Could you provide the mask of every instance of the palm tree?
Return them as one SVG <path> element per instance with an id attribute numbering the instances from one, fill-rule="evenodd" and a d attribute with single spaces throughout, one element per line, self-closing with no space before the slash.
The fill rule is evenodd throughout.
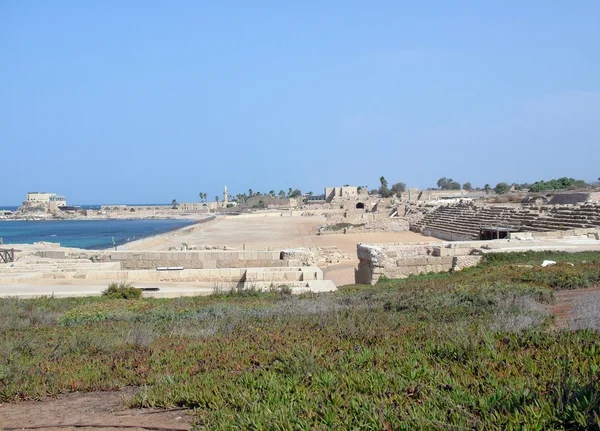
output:
<path id="1" fill-rule="evenodd" d="M 251 189 L 249 189 L 249 197 L 253 197 L 254 195 L 253 190 Z"/>
<path id="2" fill-rule="evenodd" d="M 485 184 L 484 189 L 487 195 L 488 193 L 489 195 L 489 192 L 491 188 L 492 187 L 488 184 Z"/>
<path id="3" fill-rule="evenodd" d="M 215 200 L 218 205 L 219 202 L 219 197 L 217 196 L 215 196 Z"/>
<path id="4" fill-rule="evenodd" d="M 200 201 L 201 203 L 203 198 L 203 194 L 201 191 L 199 194 Z"/>
<path id="5" fill-rule="evenodd" d="M 282 199 L 285 198 L 285 192 L 282 190 L 280 190 L 278 195 L 280 199 L 281 197 Z"/>
<path id="6" fill-rule="evenodd" d="M 207 201 L 207 193 L 205 193 L 203 194 L 204 200 L 206 203 Z"/>
<path id="7" fill-rule="evenodd" d="M 270 196 L 275 197 L 275 192 L 274 190 L 270 190 L 269 193 Z"/>
<path id="8" fill-rule="evenodd" d="M 172 208 L 175 209 L 177 208 L 178 204 L 175 198 L 174 200 L 173 198 L 172 203 Z"/>

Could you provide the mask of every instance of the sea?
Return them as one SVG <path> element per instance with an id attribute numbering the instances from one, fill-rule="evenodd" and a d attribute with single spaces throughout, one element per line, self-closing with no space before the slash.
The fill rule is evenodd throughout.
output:
<path id="1" fill-rule="evenodd" d="M 128 242 L 178 229 L 196 223 L 194 220 L 168 219 L 136 219 L 132 220 L 66 220 L 44 221 L 0 221 L 0 236 L 4 244 L 14 244 L 31 243 L 43 241 L 59 243 L 63 246 L 87 249 L 104 249 L 124 244 Z"/>

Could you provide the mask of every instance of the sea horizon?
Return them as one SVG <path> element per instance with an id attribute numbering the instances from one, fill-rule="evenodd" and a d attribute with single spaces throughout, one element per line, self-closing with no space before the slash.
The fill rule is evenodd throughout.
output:
<path id="1" fill-rule="evenodd" d="M 103 206 L 117 206 L 122 205 L 134 207 L 143 206 L 162 206 L 169 207 L 173 204 L 169 203 L 112 203 L 106 204 L 101 204 L 69 204 L 69 206 L 73 206 L 83 210 L 99 210 Z M 0 210 L 5 210 L 14 211 L 22 205 L 0 205 Z"/>

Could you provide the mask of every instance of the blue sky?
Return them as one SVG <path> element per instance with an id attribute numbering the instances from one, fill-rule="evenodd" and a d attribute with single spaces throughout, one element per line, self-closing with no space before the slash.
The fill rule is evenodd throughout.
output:
<path id="1" fill-rule="evenodd" d="M 527 1 L 485 2 L 313 1 L 41 1 L 0 1 L 0 118 L 1 172 L 12 184 L 0 190 L 0 205 L 20 204 L 27 191 L 51 191 L 66 195 L 70 203 L 152 203 L 197 200 L 199 191 L 214 197 L 226 183 L 232 193 L 298 188 L 320 192 L 326 186 L 349 184 L 377 186 L 380 175 L 418 188 L 432 187 L 442 175 L 478 186 L 500 182 L 528 182 L 566 175 L 590 181 L 600 177 L 600 1 Z"/>

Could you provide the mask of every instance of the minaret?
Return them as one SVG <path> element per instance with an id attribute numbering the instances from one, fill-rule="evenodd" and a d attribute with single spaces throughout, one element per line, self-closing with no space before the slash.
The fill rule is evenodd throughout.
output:
<path id="1" fill-rule="evenodd" d="M 224 190 L 223 194 L 224 198 L 223 201 L 225 205 L 225 207 L 228 202 L 228 191 L 227 186 L 224 186 Z"/>

